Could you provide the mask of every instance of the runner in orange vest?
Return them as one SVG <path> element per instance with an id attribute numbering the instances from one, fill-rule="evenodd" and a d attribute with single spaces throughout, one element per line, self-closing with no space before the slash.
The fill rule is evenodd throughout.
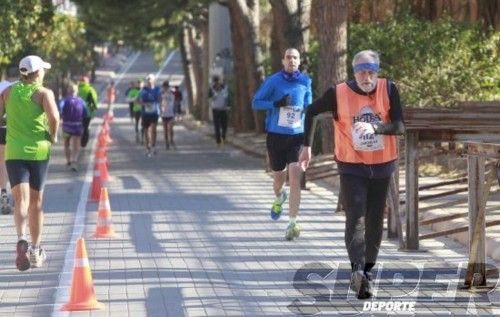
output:
<path id="1" fill-rule="evenodd" d="M 402 109 L 398 90 L 392 81 L 378 77 L 380 63 L 378 54 L 370 49 L 356 53 L 352 63 L 355 79 L 332 87 L 310 105 L 305 115 L 304 146 L 299 158 L 299 163 L 304 170 L 308 167 L 311 157 L 310 143 L 313 132 L 311 128 L 314 116 L 320 113 L 329 111 L 333 112 L 333 120 L 335 139 L 335 157 L 340 175 L 340 183 L 346 215 L 345 242 L 352 268 L 351 287 L 356 293 L 359 299 L 366 299 L 372 297 L 371 284 L 371 270 L 374 266 L 377 258 L 382 237 L 385 203 L 391 174 L 396 170 L 397 148 L 396 136 L 404 133 Z"/>

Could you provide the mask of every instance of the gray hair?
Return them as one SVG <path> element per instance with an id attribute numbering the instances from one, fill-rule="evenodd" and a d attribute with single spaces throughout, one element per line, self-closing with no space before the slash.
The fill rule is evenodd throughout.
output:
<path id="1" fill-rule="evenodd" d="M 355 55 L 353 58 L 352 65 L 353 67 L 358 64 L 358 61 L 362 58 L 368 58 L 372 60 L 377 64 L 380 64 L 379 54 L 375 51 L 371 50 L 364 50 L 355 54 Z"/>

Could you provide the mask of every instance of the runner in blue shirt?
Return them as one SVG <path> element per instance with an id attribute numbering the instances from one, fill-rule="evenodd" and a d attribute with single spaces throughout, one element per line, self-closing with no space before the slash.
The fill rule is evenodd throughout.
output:
<path id="1" fill-rule="evenodd" d="M 300 182 L 302 171 L 298 163 L 299 152 L 303 142 L 304 120 L 305 109 L 312 102 L 311 79 L 299 71 L 300 59 L 300 54 L 296 48 L 290 48 L 285 51 L 282 61 L 284 69 L 268 77 L 255 94 L 252 105 L 254 110 L 267 110 L 265 125 L 267 134 L 267 149 L 271 167 L 273 171 L 273 187 L 276 197 L 271 208 L 271 218 L 276 220 L 280 217 L 282 210 L 282 205 L 287 198 L 287 193 L 284 187 L 288 167 L 290 193 L 289 204 L 289 223 L 285 235 L 286 240 L 292 240 L 300 235 L 300 229 L 296 221 L 300 203 Z"/>
<path id="2" fill-rule="evenodd" d="M 141 91 L 139 95 L 139 100 L 142 106 L 141 117 L 145 140 L 146 150 L 146 155 L 150 157 L 157 154 L 155 146 L 156 144 L 157 124 L 160 112 L 161 94 L 160 86 L 159 88 L 154 85 L 155 77 L 153 74 L 149 74 L 146 78 L 146 84 Z"/>

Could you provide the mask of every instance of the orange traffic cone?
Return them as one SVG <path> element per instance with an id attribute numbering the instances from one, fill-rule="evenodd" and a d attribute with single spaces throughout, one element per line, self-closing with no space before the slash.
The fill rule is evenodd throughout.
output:
<path id="1" fill-rule="evenodd" d="M 114 111 L 111 109 L 109 110 L 104 114 L 103 118 L 105 122 L 112 122 L 114 117 Z"/>
<path id="2" fill-rule="evenodd" d="M 104 139 L 105 139 L 107 143 L 112 143 L 113 141 L 110 136 L 110 131 L 109 126 L 106 121 L 106 123 L 103 126 L 100 133 Z"/>
<path id="3" fill-rule="evenodd" d="M 108 112 L 108 116 L 109 120 L 107 121 L 112 122 L 114 118 L 114 113 L 113 109 L 110 109 Z"/>
<path id="4" fill-rule="evenodd" d="M 72 280 L 72 284 L 69 302 L 62 307 L 61 310 L 66 311 L 79 311 L 86 310 L 103 309 L 104 305 L 96 300 L 93 283 L 92 274 L 89 266 L 84 239 L 80 238 L 77 242 L 74 263 Z"/>
<path id="5" fill-rule="evenodd" d="M 100 159 L 101 160 L 105 162 L 107 168 L 109 168 L 109 162 L 107 158 L 106 148 L 104 147 L 99 147 L 96 151 L 95 157 L 96 161 Z"/>
<path id="6" fill-rule="evenodd" d="M 96 158 L 96 169 L 100 170 L 99 171 L 100 177 L 102 179 L 100 180 L 105 182 L 109 180 L 109 175 L 106 162 L 104 159 L 100 159 Z"/>
<path id="7" fill-rule="evenodd" d="M 100 148 L 105 148 L 107 147 L 107 143 L 106 142 L 103 138 L 99 137 L 98 138 L 98 142 L 97 146 Z"/>
<path id="8" fill-rule="evenodd" d="M 96 229 L 94 237 L 101 238 L 106 238 L 115 237 L 116 235 L 112 227 L 112 218 L 110 206 L 109 201 L 107 188 L 103 187 L 101 190 L 99 206 L 98 212 L 98 216 Z"/>
<path id="9" fill-rule="evenodd" d="M 110 143 L 111 143 L 114 141 L 110 138 L 109 133 L 109 132 L 104 129 L 102 129 L 99 134 L 98 137 L 98 143 L 100 146 L 107 145 Z"/>
<path id="10" fill-rule="evenodd" d="M 104 121 L 102 125 L 102 131 L 109 132 L 109 125 L 108 121 Z"/>
<path id="11" fill-rule="evenodd" d="M 93 181 L 92 182 L 91 187 L 91 191 L 90 195 L 89 200 L 95 202 L 95 201 L 99 201 L 99 197 L 102 185 L 100 176 L 100 172 L 99 169 L 94 169 Z"/>

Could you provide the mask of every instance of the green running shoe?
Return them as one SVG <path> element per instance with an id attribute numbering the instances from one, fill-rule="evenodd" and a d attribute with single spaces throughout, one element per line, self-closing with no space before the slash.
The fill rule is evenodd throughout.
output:
<path id="1" fill-rule="evenodd" d="M 286 230 L 285 239 L 289 241 L 293 240 L 294 238 L 298 238 L 300 235 L 300 228 L 298 224 L 296 223 L 290 223 L 287 228 Z"/>
<path id="2" fill-rule="evenodd" d="M 280 196 L 275 199 L 271 208 L 271 217 L 273 220 L 277 220 L 280 218 L 282 210 L 283 210 L 282 205 L 286 200 L 287 198 L 287 192 L 284 190 L 283 190 L 280 195 Z"/>

